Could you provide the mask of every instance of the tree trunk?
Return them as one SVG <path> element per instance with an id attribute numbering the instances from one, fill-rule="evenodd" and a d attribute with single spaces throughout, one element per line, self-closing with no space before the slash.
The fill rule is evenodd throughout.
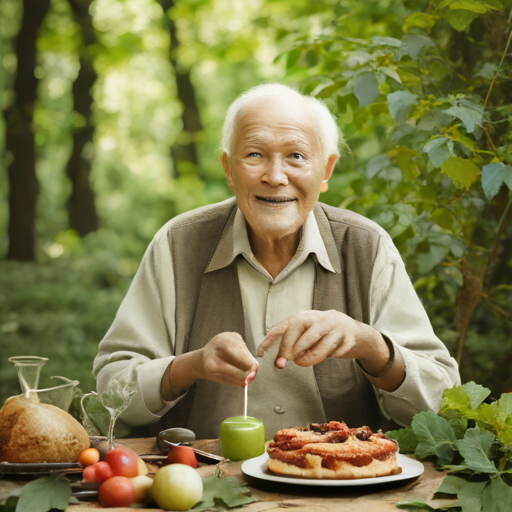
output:
<path id="1" fill-rule="evenodd" d="M 69 227 L 77 232 L 82 237 L 98 229 L 98 218 L 95 205 L 95 195 L 90 183 L 90 177 L 93 154 L 93 146 L 94 126 L 92 122 L 92 105 L 93 101 L 91 90 L 97 78 L 97 74 L 93 66 L 92 57 L 89 50 L 96 40 L 89 8 L 92 0 L 68 0 L 73 12 L 74 19 L 80 25 L 83 42 L 80 58 L 80 70 L 72 88 L 74 110 L 79 113 L 84 122 L 82 126 L 73 128 L 73 149 L 67 164 L 66 173 L 72 184 L 71 194 L 66 205 L 69 219 Z"/>
<path id="2" fill-rule="evenodd" d="M 198 132 L 202 130 L 198 106 L 196 101 L 194 89 L 190 76 L 190 70 L 183 67 L 176 59 L 176 51 L 180 45 L 174 20 L 173 20 L 167 10 L 174 6 L 174 0 L 158 0 L 162 7 L 170 36 L 170 61 L 174 69 L 175 74 L 178 98 L 181 102 L 183 107 L 182 116 L 183 129 L 171 149 L 171 153 L 174 163 L 174 176 L 176 176 L 194 171 L 203 179 L 202 174 L 199 169 L 199 163 L 195 138 Z"/>
<path id="3" fill-rule="evenodd" d="M 16 40 L 17 72 L 14 86 L 15 100 L 5 111 L 6 131 L 6 150 L 11 159 L 8 169 L 9 193 L 9 221 L 8 226 L 9 246 L 6 259 L 23 260 L 35 260 L 35 227 L 36 202 L 38 191 L 38 184 L 35 171 L 35 154 L 33 120 L 34 105 L 36 98 L 38 80 L 34 74 L 36 62 L 36 42 L 38 30 L 49 8 L 50 0 L 23 0 L 23 17 L 21 28 Z"/>

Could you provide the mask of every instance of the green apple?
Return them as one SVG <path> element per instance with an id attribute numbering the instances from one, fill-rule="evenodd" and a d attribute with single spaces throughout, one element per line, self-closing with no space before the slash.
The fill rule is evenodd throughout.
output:
<path id="1" fill-rule="evenodd" d="M 145 475 L 138 475 L 138 476 L 130 478 L 134 486 L 136 494 L 136 503 L 145 502 L 149 502 L 149 491 L 153 484 L 153 479 Z"/>
<path id="2" fill-rule="evenodd" d="M 183 511 L 188 510 L 202 499 L 203 485 L 202 480 L 198 472 L 193 468 L 187 465 L 177 463 L 165 466 L 159 469 L 155 476 L 152 488 L 153 499 L 159 507 L 166 510 Z"/>

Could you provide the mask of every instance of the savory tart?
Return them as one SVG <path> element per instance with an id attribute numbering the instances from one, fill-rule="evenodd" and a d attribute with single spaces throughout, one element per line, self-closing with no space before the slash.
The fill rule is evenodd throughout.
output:
<path id="1" fill-rule="evenodd" d="M 381 431 L 374 433 L 366 426 L 352 430 L 343 422 L 332 421 L 324 424 L 311 424 L 307 427 L 298 427 L 280 430 L 267 446 L 269 469 L 276 473 L 314 479 L 351 479 L 368 478 L 398 474 L 402 471 L 397 462 L 397 445 L 394 440 L 385 438 Z"/>

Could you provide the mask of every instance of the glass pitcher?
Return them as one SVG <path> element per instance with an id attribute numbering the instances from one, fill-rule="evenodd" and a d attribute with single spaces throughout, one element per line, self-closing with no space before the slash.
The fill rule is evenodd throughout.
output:
<path id="1" fill-rule="evenodd" d="M 48 360 L 47 358 L 35 356 L 19 356 L 9 358 L 9 361 L 14 364 L 17 370 L 22 393 L 25 397 L 39 402 L 56 406 L 68 412 L 71 403 L 75 395 L 75 389 L 79 381 L 60 376 L 54 376 L 50 378 L 62 383 L 62 384 L 47 388 L 42 389 L 38 389 L 40 373 L 41 369 Z"/>

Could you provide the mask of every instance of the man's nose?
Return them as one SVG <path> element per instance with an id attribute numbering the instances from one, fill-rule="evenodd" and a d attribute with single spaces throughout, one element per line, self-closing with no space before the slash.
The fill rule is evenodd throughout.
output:
<path id="1" fill-rule="evenodd" d="M 288 183 L 288 178 L 285 167 L 284 162 L 279 158 L 273 158 L 268 161 L 263 178 L 262 176 L 263 180 L 272 186 L 287 185 Z"/>

